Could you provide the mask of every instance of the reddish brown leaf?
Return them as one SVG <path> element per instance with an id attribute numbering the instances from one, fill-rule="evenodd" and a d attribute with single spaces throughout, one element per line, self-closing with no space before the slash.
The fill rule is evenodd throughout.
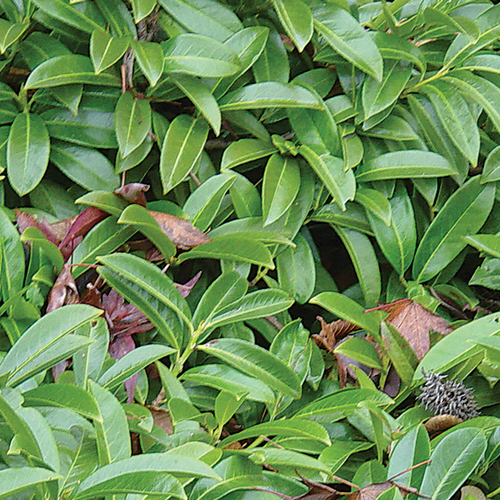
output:
<path id="1" fill-rule="evenodd" d="M 181 284 L 175 283 L 175 285 L 177 289 L 183 298 L 187 298 L 198 281 L 201 276 L 202 272 L 203 271 L 200 271 L 190 280 L 186 283 L 185 284 Z"/>
<path id="2" fill-rule="evenodd" d="M 148 191 L 150 187 L 149 185 L 138 183 L 130 183 L 119 188 L 114 191 L 114 194 L 119 196 L 128 202 L 134 204 L 138 204 L 146 207 L 146 198 L 144 192 Z"/>
<path id="3" fill-rule="evenodd" d="M 332 352 L 336 345 L 338 339 L 342 338 L 352 332 L 360 329 L 357 325 L 345 320 L 338 320 L 328 324 L 321 316 L 317 316 L 317 318 L 321 324 L 321 330 L 319 334 L 312 336 L 313 340 L 319 347 L 323 347 Z"/>
<path id="4" fill-rule="evenodd" d="M 110 356 L 116 359 L 120 359 L 130 352 L 134 350 L 136 346 L 132 338 L 130 333 L 120 336 L 115 336 L 109 348 Z M 124 383 L 127 394 L 127 403 L 133 403 L 135 391 L 139 374 L 137 373 L 126 380 Z"/>
<path id="5" fill-rule="evenodd" d="M 55 310 L 65 305 L 80 303 L 80 300 L 78 290 L 68 265 L 65 264 L 60 274 L 56 280 L 49 294 L 48 298 L 47 313 Z"/>
<path id="6" fill-rule="evenodd" d="M 427 353 L 430 347 L 430 339 L 429 335 L 431 330 L 445 335 L 454 330 L 448 321 L 438 315 L 431 312 L 418 303 L 410 299 L 404 299 L 389 304 L 385 304 L 375 308 L 387 312 L 389 315 L 387 319 L 400 333 L 408 342 L 415 352 L 419 360 Z"/>
<path id="7" fill-rule="evenodd" d="M 346 500 L 375 500 L 385 491 L 389 489 L 395 485 L 392 481 L 386 481 L 382 483 L 375 483 L 364 487 L 359 490 L 352 493 L 348 496 Z M 407 491 L 405 491 L 400 487 L 400 491 L 403 497 L 407 496 Z"/>
<path id="8" fill-rule="evenodd" d="M 20 234 L 21 234 L 29 227 L 36 227 L 44 234 L 48 241 L 58 245 L 64 236 L 63 234 L 62 238 L 58 227 L 53 224 L 48 224 L 44 218 L 41 222 L 34 216 L 25 212 L 16 209 L 15 211 L 17 223 L 17 227 Z"/>
<path id="9" fill-rule="evenodd" d="M 185 219 L 169 214 L 150 210 L 149 212 L 156 221 L 162 230 L 170 239 L 174 243 L 176 247 L 182 250 L 188 250 L 192 248 L 211 241 L 211 239 Z"/>

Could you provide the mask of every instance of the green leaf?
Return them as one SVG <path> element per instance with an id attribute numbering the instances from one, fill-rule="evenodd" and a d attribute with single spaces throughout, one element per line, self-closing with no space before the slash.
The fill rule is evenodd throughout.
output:
<path id="1" fill-rule="evenodd" d="M 223 77 L 232 75 L 236 73 L 240 70 L 239 62 L 236 54 L 226 46 L 213 38 L 195 34 L 182 34 L 162 43 L 162 47 L 165 58 L 165 73 L 183 73 L 195 76 L 210 77 Z"/>
<path id="2" fill-rule="evenodd" d="M 480 177 L 474 177 L 452 194 L 425 233 L 417 249 L 413 266 L 413 274 L 417 282 L 424 282 L 430 279 L 447 266 L 463 249 L 468 244 L 462 237 L 478 232 L 489 215 L 493 205 L 495 191 L 492 184 L 480 185 Z"/>
<path id="3" fill-rule="evenodd" d="M 29 489 L 41 484 L 61 479 L 63 477 L 52 471 L 46 469 L 24 466 L 26 467 L 13 468 L 2 470 L 0 472 L 0 499 L 1 499 L 13 496 L 27 489 Z"/>
<path id="4" fill-rule="evenodd" d="M 356 337 L 352 337 L 343 342 L 334 349 L 334 353 L 343 355 L 353 359 L 367 366 L 381 370 L 382 368 L 379 356 L 374 346 L 367 341 L 367 340 Z"/>
<path id="5" fill-rule="evenodd" d="M 97 271 L 114 287 L 119 286 L 118 291 L 139 308 L 160 331 L 173 347 L 178 348 L 180 343 L 165 321 L 165 316 L 174 312 L 189 329 L 191 329 L 191 314 L 187 304 L 176 288 L 172 281 L 153 264 L 131 254 L 122 253 L 104 256 L 98 259 L 107 268 L 112 271 L 113 275 L 101 268 Z"/>
<path id="6" fill-rule="evenodd" d="M 43 178 L 48 165 L 50 145 L 49 136 L 47 129 L 42 119 L 37 114 L 19 113 L 11 127 L 7 147 L 7 172 L 10 184 L 13 188 L 20 196 L 24 196 L 35 188 Z"/>
<path id="7" fill-rule="evenodd" d="M 476 342 L 489 337 L 497 335 L 500 331 L 500 313 L 493 313 L 458 328 L 444 337 L 435 345 L 431 348 L 421 361 L 414 374 L 414 383 L 421 383 L 424 376 L 422 371 L 429 372 L 442 373 L 446 372 L 450 369 L 481 351 L 483 349 Z"/>
<path id="8" fill-rule="evenodd" d="M 376 312 L 371 312 L 365 313 L 363 307 L 347 296 L 334 292 L 324 292 L 312 298 L 309 302 L 320 306 L 342 319 L 349 321 L 357 325 L 362 329 L 376 337 L 379 335 L 380 319 Z"/>
<path id="9" fill-rule="evenodd" d="M 500 235 L 477 234 L 473 236 L 464 236 L 464 237 L 468 244 L 472 246 L 478 250 L 486 253 L 495 257 L 500 258 Z"/>
<path id="10" fill-rule="evenodd" d="M 111 390 L 117 387 L 133 375 L 159 359 L 167 356 L 175 352 L 172 348 L 158 344 L 152 344 L 138 347 L 116 361 L 116 363 L 103 373 L 97 382 L 105 389 Z"/>
<path id="11" fill-rule="evenodd" d="M 112 165 L 106 156 L 97 150 L 73 145 L 67 143 L 59 142 L 51 145 L 50 154 L 50 159 L 65 175 L 78 184 L 89 190 L 97 190 L 105 188 L 111 191 L 119 187 L 120 181 L 118 176 L 114 173 Z"/>
<path id="12" fill-rule="evenodd" d="M 5 208 L 0 208 L 0 288 L 4 302 L 20 291 L 23 287 L 25 270 L 25 259 L 23 246 L 21 242 L 19 233 L 10 221 Z"/>
<path id="13" fill-rule="evenodd" d="M 160 168 L 160 172 L 164 193 L 165 194 L 183 181 L 194 167 L 202 152 L 208 135 L 208 128 L 205 122 L 199 119 L 197 120 L 187 115 L 182 114 L 176 117 L 172 122 L 167 132 L 161 149 Z"/>
<path id="14" fill-rule="evenodd" d="M 393 60 L 388 60 L 385 65 L 382 80 L 378 81 L 372 77 L 367 78 L 363 84 L 362 95 L 362 100 L 365 120 L 374 115 L 387 108 L 395 102 L 405 87 L 411 75 L 412 67 L 399 61 Z"/>
<path id="15" fill-rule="evenodd" d="M 482 173 L 481 174 L 481 183 L 494 182 L 500 179 L 500 146 L 497 146 L 489 153 L 485 161 Z"/>
<path id="16" fill-rule="evenodd" d="M 364 162 L 357 170 L 356 175 L 356 180 L 364 182 L 378 180 L 404 178 L 421 178 L 451 176 L 457 173 L 447 159 L 440 155 L 429 151 L 411 150 L 406 150 L 386 153 Z"/>
<path id="17" fill-rule="evenodd" d="M 275 289 L 265 289 L 256 291 L 248 294 L 239 299 L 234 301 L 223 307 L 220 305 L 216 313 L 210 319 L 206 321 L 205 328 L 214 328 L 217 326 L 222 326 L 233 322 L 242 321 L 246 321 L 279 313 L 287 309 L 293 304 L 293 300 L 283 291 Z"/>
<path id="18" fill-rule="evenodd" d="M 246 262 L 274 269 L 274 264 L 271 254 L 265 245 L 248 237 L 239 236 L 237 233 L 217 237 L 212 241 L 194 248 L 184 253 L 179 256 L 179 263 L 189 260 L 201 258 L 223 259 Z"/>
<path id="19" fill-rule="evenodd" d="M 118 87 L 121 85 L 119 79 L 110 73 L 95 74 L 93 65 L 90 58 L 81 55 L 72 54 L 52 58 L 44 62 L 35 68 L 28 77 L 25 88 L 28 89 L 45 88 L 77 83 Z"/>
<path id="20" fill-rule="evenodd" d="M 132 41 L 132 47 L 137 61 L 141 70 L 148 80 L 151 86 L 155 86 L 163 72 L 165 62 L 162 48 L 159 43 L 140 41 Z"/>
<path id="21" fill-rule="evenodd" d="M 280 20 L 286 31 L 296 46 L 299 52 L 302 52 L 305 47 L 311 39 L 313 32 L 313 19 L 310 8 L 301 0 L 273 0 L 272 2 Z"/>
<path id="22" fill-rule="evenodd" d="M 365 233 L 372 236 L 375 234 L 372 231 L 366 215 L 366 213 L 362 206 L 355 203 L 348 204 L 344 212 L 337 204 L 330 203 L 317 210 L 311 215 L 310 220 L 328 223 L 332 225 L 337 225 Z"/>
<path id="23" fill-rule="evenodd" d="M 367 214 L 379 245 L 382 251 L 387 259 L 400 276 L 402 277 L 411 264 L 415 251 L 417 238 L 415 221 L 412 203 L 403 185 L 398 185 L 395 195 L 390 199 L 391 215 L 389 225 L 387 225 L 378 218 L 374 217 L 369 211 Z"/>
<path id="24" fill-rule="evenodd" d="M 375 445 L 372 443 L 357 441 L 349 441 L 337 440 L 332 443 L 332 445 L 324 449 L 321 453 L 320 460 L 327 465 L 332 473 L 335 473 L 348 459 L 352 454 L 360 452 L 371 448 Z"/>
<path id="25" fill-rule="evenodd" d="M 83 85 L 78 83 L 76 84 L 71 84 L 59 87 L 53 94 L 55 98 L 69 110 L 70 110 L 73 115 L 76 116 L 78 112 L 78 108 L 81 102 L 83 95 Z"/>
<path id="26" fill-rule="evenodd" d="M 389 33 L 378 31 L 374 35 L 374 40 L 378 47 L 381 54 L 384 59 L 392 59 L 406 62 L 410 62 L 417 66 L 422 74 L 425 74 L 426 68 L 426 60 L 422 50 L 410 42 L 405 38 L 400 37 L 393 33 Z"/>
<path id="27" fill-rule="evenodd" d="M 335 202 L 343 210 L 345 210 L 347 201 L 353 200 L 355 195 L 356 185 L 354 174 L 352 170 L 345 171 L 343 161 L 339 158 L 326 154 L 318 154 L 313 148 L 304 145 L 299 148 L 300 153 L 313 169 L 333 197 Z"/>
<path id="28" fill-rule="evenodd" d="M 118 36 L 126 35 L 132 38 L 137 38 L 137 30 L 128 7 L 120 0 L 95 0 L 95 3 L 106 21 L 107 27 L 109 26 L 114 34 Z"/>
<path id="29" fill-rule="evenodd" d="M 388 476 L 392 477 L 399 473 L 397 483 L 420 490 L 426 466 L 423 466 L 410 470 L 412 466 L 416 465 L 429 459 L 430 455 L 430 443 L 428 434 L 424 426 L 419 424 L 406 433 L 396 444 L 390 456 L 388 472 Z M 408 470 L 405 474 L 403 472 Z"/>
<path id="30" fill-rule="evenodd" d="M 278 358 L 265 349 L 242 340 L 236 339 L 219 339 L 202 346 L 198 346 L 198 349 L 208 354 L 218 358 L 237 369 L 257 378 L 264 382 L 274 389 L 289 397 L 296 398 L 300 397 L 301 389 L 300 382 L 296 374 Z"/>
<path id="31" fill-rule="evenodd" d="M 11 23 L 3 19 L 0 19 L 0 53 L 4 54 L 7 49 L 17 41 L 20 40 L 19 39 L 29 27 L 29 23 Z"/>
<path id="32" fill-rule="evenodd" d="M 220 3 L 209 0 L 160 0 L 159 2 L 166 11 L 173 17 L 188 31 L 205 35 L 221 42 L 243 27 L 241 22 L 232 10 Z"/>
<path id="33" fill-rule="evenodd" d="M 370 122 L 370 120 L 366 121 L 363 127 L 368 124 L 368 130 L 363 130 L 360 134 L 381 139 L 387 139 L 397 141 L 421 141 L 421 139 L 412 126 L 405 120 L 398 116 L 390 115 L 378 123 L 374 127 Z"/>
<path id="34" fill-rule="evenodd" d="M 125 411 L 113 394 L 96 383 L 89 379 L 89 389 L 95 400 L 99 409 L 100 419 L 94 421 L 99 459 L 99 463 L 101 466 L 127 458 L 131 455 L 131 446 L 129 436 L 129 431 Z M 104 469 L 101 467 L 95 474 Z"/>
<path id="35" fill-rule="evenodd" d="M 477 428 L 462 428 L 455 430 L 440 441 L 431 456 L 431 462 L 427 467 L 421 488 L 418 493 L 430 496 L 432 500 L 449 500 L 458 489 L 473 472 L 480 462 L 486 450 L 487 442 L 482 430 Z"/>
<path id="36" fill-rule="evenodd" d="M 75 204 L 82 204 L 96 207 L 116 217 L 119 217 L 124 209 L 128 206 L 127 202 L 122 198 L 112 193 L 98 190 L 86 194 L 75 201 Z"/>
<path id="37" fill-rule="evenodd" d="M 381 280 L 379 264 L 372 245 L 368 237 L 363 234 L 356 231 L 335 226 L 334 229 L 337 233 L 345 246 L 353 263 L 364 297 L 366 307 L 372 307 L 377 304 L 381 291 Z"/>
<path id="38" fill-rule="evenodd" d="M 97 405 L 93 397 L 85 390 L 75 385 L 58 383 L 60 384 L 46 384 L 30 390 L 23 393 L 24 406 L 45 406 L 63 408 L 71 410 L 87 418 L 95 420 L 100 420 L 101 416 Z"/>
<path id="39" fill-rule="evenodd" d="M 95 74 L 98 74 L 115 63 L 123 56 L 129 45 L 129 39 L 125 37 L 113 37 L 108 33 L 99 29 L 93 31 L 90 43 L 90 55 L 95 70 Z"/>
<path id="40" fill-rule="evenodd" d="M 132 6 L 134 15 L 134 19 L 136 24 L 143 19 L 149 15 L 153 10 L 156 5 L 156 0 L 132 0 Z"/>
<path id="41" fill-rule="evenodd" d="M 53 346 L 60 340 L 80 326 L 97 318 L 103 311 L 90 306 L 77 304 L 79 305 L 71 305 L 52 311 L 41 318 L 32 325 L 13 346 L 0 364 L 0 377 L 6 376 L 10 381 L 25 367 L 44 354 L 45 351 Z"/>
<path id="42" fill-rule="evenodd" d="M 276 152 L 276 148 L 272 145 L 258 139 L 241 139 L 231 143 L 225 151 L 224 151 L 221 162 L 221 171 L 230 169 L 241 164 L 260 159 L 268 156 Z"/>
<path id="43" fill-rule="evenodd" d="M 165 259 L 168 260 L 176 254 L 176 247 L 159 226 L 157 222 L 147 209 L 137 204 L 131 204 L 122 212 L 120 217 L 117 222 L 120 224 L 127 224 L 136 228 L 142 232 L 160 251 Z"/>
<path id="44" fill-rule="evenodd" d="M 242 404 L 246 396 L 245 393 L 236 395 L 231 391 L 221 391 L 215 400 L 214 413 L 219 428 L 222 428 L 231 418 Z"/>
<path id="45" fill-rule="evenodd" d="M 273 154 L 268 162 L 264 172 L 262 192 L 262 209 L 264 221 L 264 225 L 272 223 L 284 214 L 289 208 L 295 199 L 300 188 L 300 168 L 297 160 L 289 157 L 284 157 L 278 154 Z"/>
<path id="46" fill-rule="evenodd" d="M 192 102 L 205 118 L 212 128 L 215 134 L 219 136 L 222 120 L 220 110 L 217 103 L 208 86 L 197 78 L 186 75 L 177 74 L 170 77 L 173 82 Z"/>
<path id="47" fill-rule="evenodd" d="M 474 118 L 465 99 L 448 83 L 439 81 L 431 84 L 427 84 L 420 88 L 422 92 L 428 95 L 444 128 L 455 145 L 470 162 L 473 166 L 477 165 L 480 144 L 479 131 Z"/>
<path id="48" fill-rule="evenodd" d="M 360 403 L 370 401 L 379 406 L 386 406 L 393 403 L 392 399 L 388 396 L 378 390 L 354 388 L 356 389 L 344 389 L 318 399 L 298 411 L 295 416 L 299 418 L 310 419 L 319 422 L 331 423 L 340 420 L 360 407 Z"/>
<path id="49" fill-rule="evenodd" d="M 63 0 L 33 0 L 33 3 L 45 13 L 63 23 L 68 24 L 78 29 L 91 34 L 95 29 L 103 31 L 105 28 L 104 23 L 97 23 L 91 18 L 86 16 L 67 2 Z"/>
<path id="50" fill-rule="evenodd" d="M 288 83 L 290 75 L 290 64 L 286 48 L 279 33 L 271 23 L 263 21 L 263 24 L 270 29 L 266 42 L 261 53 L 253 65 L 252 70 L 256 83 L 267 82 L 279 82 L 284 84 Z"/>
<path id="51" fill-rule="evenodd" d="M 114 122 L 116 134 L 121 155 L 125 157 L 135 150 L 144 140 L 151 128 L 151 108 L 148 101 L 134 97 L 133 93 L 128 91 L 122 94 L 119 99 L 116 108 L 114 116 Z"/>
<path id="52" fill-rule="evenodd" d="M 241 219 L 251 217 L 259 217 L 262 215 L 261 204 L 261 197 L 255 185 L 244 176 L 235 172 L 235 181 L 230 190 L 231 201 L 233 205 L 237 217 Z"/>
<path id="53" fill-rule="evenodd" d="M 374 78 L 378 81 L 382 81 L 383 71 L 383 62 L 379 50 L 370 35 L 366 32 L 361 24 L 345 10 L 333 4 L 328 4 L 320 5 L 318 2 L 318 8 L 313 10 L 314 22 L 315 29 L 321 34 L 332 48 L 355 66 Z"/>
<path id="54" fill-rule="evenodd" d="M 303 87 L 296 85 L 273 82 L 264 82 L 247 85 L 241 89 L 236 90 L 224 96 L 220 102 L 220 107 L 221 111 L 252 109 L 275 108 L 304 108 L 321 109 L 321 104 L 315 95 Z"/>
<path id="55" fill-rule="evenodd" d="M 355 201 L 364 207 L 368 213 L 372 214 L 388 226 L 391 224 L 391 205 L 388 199 L 384 195 L 383 193 L 375 189 L 362 187 L 358 187 L 356 191 Z"/>
<path id="56" fill-rule="evenodd" d="M 41 114 L 49 133 L 51 137 L 89 147 L 111 149 L 117 148 L 118 143 L 116 139 L 114 127 L 114 113 L 110 112 L 91 109 L 79 109 L 76 115 L 68 110 L 54 108 Z"/>

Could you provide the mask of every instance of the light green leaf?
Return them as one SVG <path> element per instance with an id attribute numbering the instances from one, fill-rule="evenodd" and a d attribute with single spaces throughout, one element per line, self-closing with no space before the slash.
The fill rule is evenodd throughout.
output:
<path id="1" fill-rule="evenodd" d="M 343 355 L 355 360 L 367 366 L 381 370 L 382 368 L 379 356 L 374 346 L 366 340 L 357 337 L 353 337 L 346 340 L 340 344 L 334 349 L 333 353 Z"/>
<path id="2" fill-rule="evenodd" d="M 198 349 L 208 354 L 218 358 L 237 369 L 257 378 L 268 384 L 272 388 L 282 393 L 287 396 L 294 398 L 300 397 L 301 389 L 300 382 L 295 373 L 278 358 L 265 349 L 242 340 L 236 339 L 220 339 L 198 347 Z"/>
<path id="3" fill-rule="evenodd" d="M 447 266 L 462 250 L 467 244 L 463 237 L 475 233 L 480 230 L 487 218 L 493 205 L 495 191 L 492 184 L 480 185 L 480 177 L 474 177 L 452 194 L 425 233 L 417 249 L 413 266 L 413 274 L 417 282 L 424 282 L 430 279 Z"/>
<path id="4" fill-rule="evenodd" d="M 134 15 L 134 19 L 136 24 L 142 20 L 150 14 L 153 10 L 156 5 L 156 0 L 132 0 L 132 6 Z"/>
<path id="5" fill-rule="evenodd" d="M 208 135 L 208 128 L 206 124 L 203 120 L 197 120 L 185 114 L 176 117 L 172 122 L 167 132 L 161 149 L 160 168 L 160 173 L 165 194 L 183 181 L 194 167 L 202 152 Z"/>
<path id="6" fill-rule="evenodd" d="M 485 161 L 482 173 L 481 174 L 481 183 L 494 182 L 500 180 L 500 146 L 497 146 L 489 153 Z"/>
<path id="7" fill-rule="evenodd" d="M 239 165 L 245 163 L 266 157 L 276 152 L 276 148 L 272 145 L 258 139 L 241 139 L 230 144 L 223 154 L 221 162 L 221 170 L 227 170 Z"/>
<path id="8" fill-rule="evenodd" d="M 43 178 L 48 165 L 50 145 L 49 136 L 48 132 L 43 120 L 37 114 L 23 113 L 18 114 L 11 127 L 7 147 L 7 172 L 10 184 L 13 188 L 20 196 L 24 196 L 35 188 Z"/>
<path id="9" fill-rule="evenodd" d="M 132 41 L 132 47 L 136 58 L 140 68 L 148 80 L 151 86 L 155 86 L 163 72 L 165 62 L 162 48 L 158 43 L 141 41 Z"/>
<path id="10" fill-rule="evenodd" d="M 1 499 L 13 496 L 27 489 L 32 488 L 38 485 L 61 479 L 62 476 L 50 470 L 46 469 L 31 467 L 20 467 L 1 470 L 0 473 L 0 499 Z"/>
<path id="11" fill-rule="evenodd" d="M 471 236 L 464 236 L 464 237 L 468 244 L 472 246 L 478 250 L 486 253 L 495 257 L 500 258 L 500 235 L 478 234 Z"/>
<path id="12" fill-rule="evenodd" d="M 280 20 L 288 34 L 296 46 L 299 52 L 302 52 L 305 47 L 310 40 L 313 33 L 313 19 L 310 8 L 300 0 L 273 0 L 272 2 Z"/>
<path id="13" fill-rule="evenodd" d="M 19 39 L 29 27 L 29 23 L 12 23 L 7 21 L 3 19 L 0 19 L 0 53 L 4 54 L 7 49 L 17 41 L 20 40 Z"/>
<path id="14" fill-rule="evenodd" d="M 90 45 L 90 55 L 95 70 L 95 74 L 98 74 L 118 61 L 123 55 L 129 46 L 129 42 L 128 38 L 122 37 L 113 37 L 108 33 L 100 29 L 96 29 L 92 33 Z"/>

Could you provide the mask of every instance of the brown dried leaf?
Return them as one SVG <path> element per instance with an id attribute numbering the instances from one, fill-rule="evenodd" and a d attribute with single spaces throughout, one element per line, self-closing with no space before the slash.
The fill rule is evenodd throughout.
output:
<path id="1" fill-rule="evenodd" d="M 211 241 L 212 240 L 188 221 L 176 216 L 169 214 L 150 210 L 149 212 L 156 221 L 162 230 L 176 246 L 178 248 L 182 250 L 188 250 L 192 248 Z"/>
<path id="2" fill-rule="evenodd" d="M 453 329 L 448 321 L 438 315 L 431 312 L 418 303 L 410 299 L 404 299 L 389 304 L 385 304 L 375 309 L 386 311 L 389 315 L 387 319 L 400 333 L 408 342 L 415 352 L 419 360 L 423 358 L 430 348 L 430 330 L 435 331 L 444 335 L 450 333 Z"/>
<path id="3" fill-rule="evenodd" d="M 47 313 L 55 310 L 65 305 L 75 304 L 80 302 L 78 290 L 75 282 L 71 274 L 69 266 L 65 264 L 61 272 L 55 282 L 49 294 L 48 298 Z"/>
<path id="4" fill-rule="evenodd" d="M 364 487 L 359 490 L 352 493 L 348 496 L 346 500 L 376 500 L 381 494 L 389 489 L 395 485 L 392 481 L 386 481 L 381 483 L 375 483 Z M 404 488 L 399 487 L 401 493 L 404 498 L 408 492 L 403 489 Z"/>
<path id="5" fill-rule="evenodd" d="M 151 412 L 154 420 L 154 424 L 162 429 L 169 435 L 173 435 L 173 427 L 169 412 L 168 410 L 161 408 L 157 407 L 147 406 L 147 407 Z"/>
<path id="6" fill-rule="evenodd" d="M 461 418 L 451 415 L 439 415 L 432 417 L 424 423 L 424 425 L 429 434 L 437 432 L 442 432 L 463 422 Z"/>
<path id="7" fill-rule="evenodd" d="M 140 183 L 130 183 L 119 188 L 114 191 L 114 194 L 119 196 L 128 202 L 134 204 L 138 204 L 145 207 L 146 205 L 146 198 L 144 192 L 148 191 L 150 187 L 149 185 Z"/>
<path id="8" fill-rule="evenodd" d="M 200 278 L 202 274 L 202 271 L 200 271 L 190 280 L 184 284 L 174 283 L 181 296 L 184 298 L 188 297 L 194 287 Z"/>
<path id="9" fill-rule="evenodd" d="M 357 325 L 345 320 L 338 320 L 328 324 L 320 315 L 315 318 L 321 322 L 321 330 L 319 334 L 312 336 L 313 340 L 319 347 L 323 347 L 332 352 L 337 343 L 337 340 L 344 337 L 352 332 L 360 329 Z"/>

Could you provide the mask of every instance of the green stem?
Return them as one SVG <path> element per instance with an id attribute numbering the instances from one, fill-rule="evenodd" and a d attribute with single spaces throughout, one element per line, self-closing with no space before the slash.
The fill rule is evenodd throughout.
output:
<path id="1" fill-rule="evenodd" d="M 193 353 L 197 346 L 197 342 L 204 332 L 204 329 L 201 325 L 198 329 L 192 332 L 190 341 L 188 345 L 182 354 L 183 355 L 178 356 L 171 369 L 173 375 L 176 377 L 183 371 L 184 365 L 187 361 L 191 354 Z"/>
<path id="2" fill-rule="evenodd" d="M 421 81 L 408 89 L 405 93 L 406 94 L 414 92 L 424 85 L 441 78 L 446 75 L 449 71 L 449 69 L 445 68 L 441 68 L 437 73 L 433 75 L 428 78 Z"/>

